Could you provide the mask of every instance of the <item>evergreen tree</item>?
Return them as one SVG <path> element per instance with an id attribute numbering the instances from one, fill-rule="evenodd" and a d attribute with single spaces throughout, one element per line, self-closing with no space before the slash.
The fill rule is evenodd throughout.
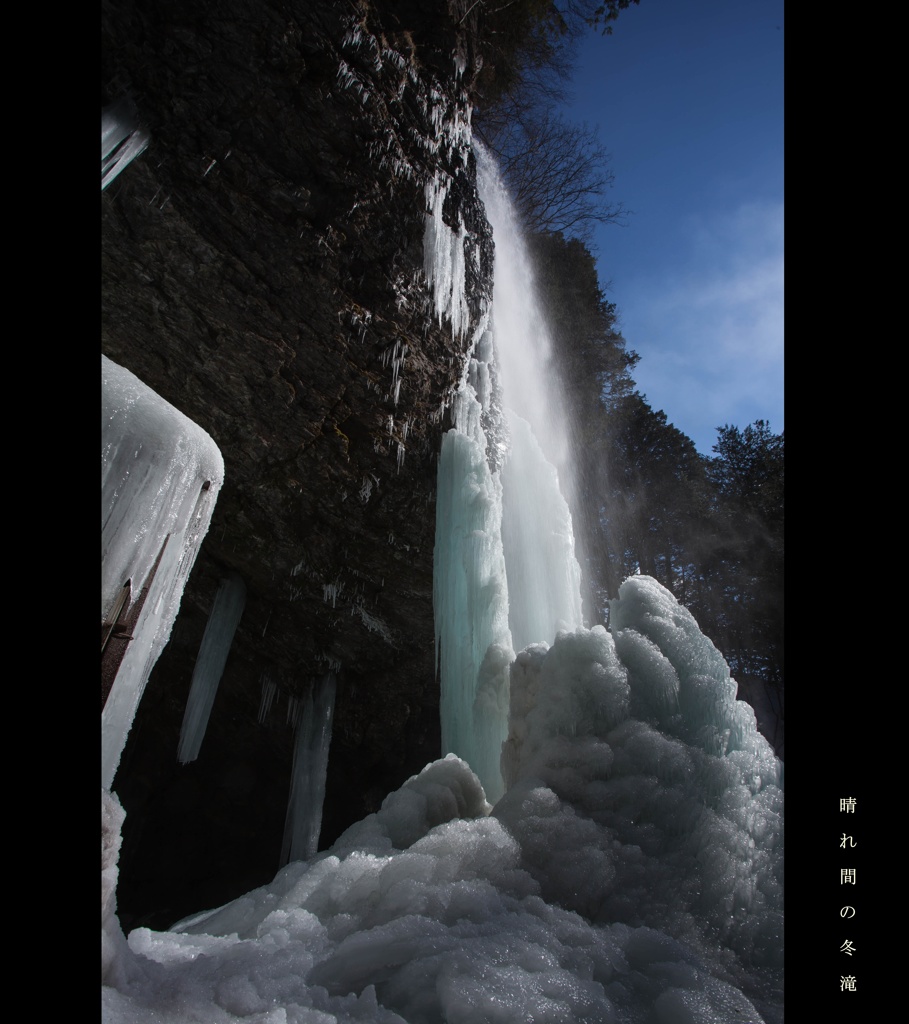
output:
<path id="1" fill-rule="evenodd" d="M 716 547 L 706 560 L 716 581 L 714 589 L 721 593 L 732 613 L 727 614 L 721 641 L 717 641 L 741 686 L 760 687 L 779 721 L 778 748 L 782 747 L 784 659 L 784 434 L 774 434 L 765 420 L 759 420 L 743 429 L 729 425 L 721 426 L 708 471 L 716 492 L 714 518 Z"/>
<path id="2" fill-rule="evenodd" d="M 570 502 L 587 587 L 586 612 L 590 621 L 603 621 L 623 579 L 635 573 L 650 574 L 667 586 L 689 608 L 728 661 L 744 697 L 757 707 L 766 736 L 782 750 L 783 682 L 783 439 L 761 420 L 742 429 L 729 425 L 719 428 L 713 459 L 698 454 L 693 443 L 636 390 L 632 373 L 639 356 L 628 348 L 618 328 L 616 305 L 607 301 L 599 283 L 592 253 L 580 240 L 551 232 L 532 235 L 530 246 L 569 405 L 578 472 Z"/>
<path id="3" fill-rule="evenodd" d="M 620 11 L 639 0 L 612 0 L 604 5 L 593 0 L 508 0 L 504 3 L 476 0 L 463 17 L 475 19 L 481 44 L 483 69 L 476 84 L 473 129 L 478 139 L 493 153 L 521 216 L 530 230 L 562 232 L 586 238 L 595 224 L 618 221 L 626 214 L 621 204 L 610 202 L 608 195 L 614 179 L 609 156 L 593 128 L 566 120 L 557 109 L 566 101 L 566 87 L 572 72 L 577 41 L 594 26 L 609 34 Z"/>

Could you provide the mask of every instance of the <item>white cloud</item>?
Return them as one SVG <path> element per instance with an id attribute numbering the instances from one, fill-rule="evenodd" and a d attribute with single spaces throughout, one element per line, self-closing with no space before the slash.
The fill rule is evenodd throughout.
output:
<path id="1" fill-rule="evenodd" d="M 749 203 L 722 217 L 690 219 L 683 227 L 688 243 L 680 249 L 679 269 L 662 278 L 632 281 L 627 305 L 618 295 L 628 344 L 643 356 L 635 377 L 653 407 L 663 409 L 672 422 L 694 439 L 700 450 L 709 451 L 715 437 L 715 427 L 726 422 L 743 426 L 759 417 L 770 420 L 772 430 L 783 430 L 783 203 Z"/>

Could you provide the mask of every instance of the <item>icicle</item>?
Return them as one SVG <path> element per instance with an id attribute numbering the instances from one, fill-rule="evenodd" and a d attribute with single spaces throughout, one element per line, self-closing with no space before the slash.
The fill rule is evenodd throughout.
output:
<path id="1" fill-rule="evenodd" d="M 329 672 L 314 684 L 296 731 L 291 783 L 280 864 L 311 858 L 316 853 L 321 825 L 336 686 L 334 672 Z"/>
<path id="2" fill-rule="evenodd" d="M 285 724 L 289 725 L 292 729 L 296 729 L 301 715 L 301 702 L 295 697 L 289 695 L 286 713 Z"/>
<path id="3" fill-rule="evenodd" d="M 226 663 L 233 638 L 245 605 L 246 587 L 238 573 L 232 573 L 221 581 L 208 620 L 197 657 L 179 739 L 178 761 L 185 764 L 197 760 L 216 694 Z"/>
<path id="4" fill-rule="evenodd" d="M 391 646 L 395 646 L 393 636 L 388 626 L 380 619 L 366 611 L 361 604 L 354 604 L 351 609 L 351 615 L 355 614 L 359 616 L 363 624 L 370 632 L 374 632 L 381 636 L 383 640 Z"/>
<path id="5" fill-rule="evenodd" d="M 378 487 L 379 479 L 373 474 L 363 477 L 361 487 L 358 493 L 359 498 L 363 504 L 367 504 L 372 493 L 374 484 Z"/>
<path id="6" fill-rule="evenodd" d="M 262 690 L 257 720 L 260 725 L 264 724 L 273 703 L 277 690 L 276 683 L 265 673 L 262 677 Z"/>
<path id="7" fill-rule="evenodd" d="M 139 128 L 134 109 L 130 101 L 124 98 L 112 106 L 102 109 L 101 120 L 101 187 L 102 191 L 137 157 L 147 148 L 150 140 L 148 134 Z"/>

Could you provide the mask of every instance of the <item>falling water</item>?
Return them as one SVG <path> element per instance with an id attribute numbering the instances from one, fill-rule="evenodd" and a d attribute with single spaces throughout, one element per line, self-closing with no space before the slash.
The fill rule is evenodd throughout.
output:
<path id="1" fill-rule="evenodd" d="M 479 192 L 494 234 L 495 252 L 492 326 L 509 436 L 509 452 L 503 467 L 503 539 L 509 590 L 509 623 L 516 651 L 534 642 L 552 642 L 558 629 L 571 629 L 583 624 L 580 584 L 582 575 L 575 555 L 571 516 L 564 494 L 570 471 L 572 453 L 565 409 L 553 347 L 538 297 L 529 258 L 515 210 L 491 157 L 477 145 Z"/>
<path id="2" fill-rule="evenodd" d="M 537 300 L 529 258 L 513 208 L 491 158 L 477 144 L 478 184 L 495 243 L 494 286 L 491 312 L 476 328 L 465 377 L 454 400 L 453 427 L 445 436 L 440 457 L 435 558 L 435 616 L 441 680 L 443 752 L 454 752 L 470 763 L 493 802 L 504 792 L 499 757 L 508 725 L 508 669 L 516 651 L 533 642 L 552 643 L 557 633 L 583 625 L 579 565 L 575 557 L 571 515 L 559 483 L 570 462 L 570 447 L 550 338 Z M 435 245 L 427 257 L 456 261 L 449 253 L 464 233 L 442 226 L 434 207 L 430 207 L 426 236 L 436 240 L 447 231 L 452 245 Z M 430 281 L 450 281 L 446 266 L 433 266 Z M 446 295 L 445 300 L 456 310 L 461 304 Z"/>

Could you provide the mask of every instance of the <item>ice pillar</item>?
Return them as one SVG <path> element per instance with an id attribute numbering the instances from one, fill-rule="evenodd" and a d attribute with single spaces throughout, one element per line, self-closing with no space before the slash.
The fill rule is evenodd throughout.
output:
<path id="1" fill-rule="evenodd" d="M 508 621 L 508 589 L 501 536 L 502 490 L 499 475 L 491 470 L 487 457 L 487 438 L 482 426 L 483 398 L 489 396 L 488 365 L 481 355 L 490 353 L 488 342 L 481 342 L 477 356 L 471 359 L 468 377 L 455 398 L 455 427 L 444 436 L 438 470 L 437 518 L 434 557 L 434 614 L 441 692 L 442 752 L 455 754 L 467 761 L 480 779 L 490 802 L 502 795 L 503 785 L 499 763 L 501 747 L 507 734 L 508 710 L 507 667 L 513 657 Z"/>
<path id="2" fill-rule="evenodd" d="M 219 684 L 225 667 L 231 644 L 245 605 L 246 587 L 238 573 L 232 573 L 221 581 L 206 626 L 193 674 L 178 745 L 178 759 L 182 764 L 194 761 L 198 756 Z"/>

